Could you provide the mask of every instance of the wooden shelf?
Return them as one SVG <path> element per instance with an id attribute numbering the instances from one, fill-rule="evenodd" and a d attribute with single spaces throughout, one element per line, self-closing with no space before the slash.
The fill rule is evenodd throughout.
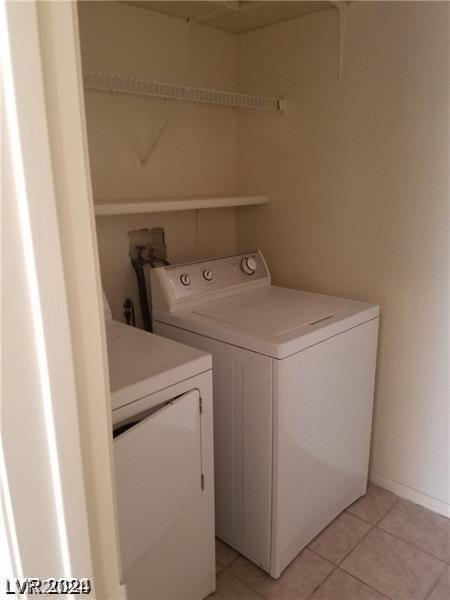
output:
<path id="1" fill-rule="evenodd" d="M 216 208 L 257 205 L 268 204 L 268 196 L 259 196 L 229 195 L 225 196 L 181 197 L 177 198 L 133 199 L 96 200 L 94 204 L 95 215 L 100 216 L 162 212 Z"/>

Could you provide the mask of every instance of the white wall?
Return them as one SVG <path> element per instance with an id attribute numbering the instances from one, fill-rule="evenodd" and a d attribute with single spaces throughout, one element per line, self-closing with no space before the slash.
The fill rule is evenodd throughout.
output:
<path id="1" fill-rule="evenodd" d="M 53 483 L 48 465 L 48 450 L 43 395 L 39 370 L 39 361 L 34 342 L 34 331 L 29 284 L 27 280 L 26 252 L 23 246 L 17 187 L 13 175 L 13 159 L 10 139 L 4 119 L 2 121 L 2 229 L 2 340 L 9 345 L 2 350 L 2 386 L 1 427 L 2 445 L 10 494 L 16 515 L 16 533 L 22 566 L 41 577 L 63 575 L 63 570 L 57 525 L 55 516 Z M 0 577 L 20 574 L 7 573 L 0 568 Z M 27 448 L 33 452 L 33 463 L 28 459 Z M 30 493 L 32 489 L 33 510 L 30 510 Z M 11 260 L 11 248 L 14 248 L 14 260 Z M 2 503 L 2 509 L 6 511 L 6 504 Z M 15 567 L 20 570 L 20 563 Z M 27 440 L 27 447 L 23 444 Z"/>
<path id="2" fill-rule="evenodd" d="M 94 198 L 133 198 L 185 196 L 232 193 L 236 191 L 237 159 L 237 117 L 233 109 L 180 102 L 146 167 L 141 167 L 140 160 L 147 152 L 157 131 L 173 104 L 165 100 L 86 93 L 86 113 Z M 84 69 L 110 72 L 156 79 L 230 89 L 236 88 L 237 72 L 237 37 L 206 27 L 196 27 L 191 52 L 187 22 L 151 11 L 117 2 L 79 2 L 81 49 Z M 221 209 L 179 213 L 97 218 L 97 227 L 103 284 L 110 300 L 114 317 L 122 318 L 122 304 L 125 296 L 131 296 L 138 307 L 135 277 L 128 259 L 128 231 L 145 227 L 165 226 L 170 261 L 178 261 L 229 253 L 235 250 L 235 209 Z"/>
<path id="3" fill-rule="evenodd" d="M 342 81 L 337 81 L 336 12 L 332 9 L 240 36 L 240 87 L 254 93 L 287 94 L 288 104 L 285 116 L 239 112 L 239 191 L 269 193 L 270 206 L 239 209 L 237 229 L 239 249 L 262 247 L 277 284 L 376 302 L 382 306 L 371 479 L 440 512 L 448 512 L 448 473 L 447 338 L 447 256 L 448 96 L 448 4 L 429 2 L 360 2 L 349 5 L 344 74 Z"/>

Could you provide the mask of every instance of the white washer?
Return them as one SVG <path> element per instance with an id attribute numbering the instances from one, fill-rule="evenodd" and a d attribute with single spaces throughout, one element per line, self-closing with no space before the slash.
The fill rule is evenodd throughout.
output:
<path id="1" fill-rule="evenodd" d="M 123 574 L 129 599 L 201 600 L 215 590 L 214 507 L 211 356 L 205 353 L 107 318 L 105 322 L 106 328 L 112 398 L 113 443 L 119 532 Z M 111 316 L 105 307 L 105 317 Z"/>
<path id="2" fill-rule="evenodd" d="M 305 545 L 343 510 L 366 491 L 370 445 L 379 309 L 374 305 L 272 286 L 270 274 L 262 254 L 256 251 L 247 254 L 155 269 L 151 273 L 155 332 L 208 352 L 213 355 L 216 534 L 276 578 Z"/>

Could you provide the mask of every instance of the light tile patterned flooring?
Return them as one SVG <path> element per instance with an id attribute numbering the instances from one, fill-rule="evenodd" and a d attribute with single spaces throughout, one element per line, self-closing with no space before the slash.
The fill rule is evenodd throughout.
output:
<path id="1" fill-rule="evenodd" d="M 217 576 L 217 590 L 208 600 L 430 600 L 450 600 L 450 585 L 449 520 L 373 485 L 369 485 L 368 493 L 340 515 L 299 554 L 278 580 L 274 580 L 234 550 L 218 540 L 216 546 Z"/>

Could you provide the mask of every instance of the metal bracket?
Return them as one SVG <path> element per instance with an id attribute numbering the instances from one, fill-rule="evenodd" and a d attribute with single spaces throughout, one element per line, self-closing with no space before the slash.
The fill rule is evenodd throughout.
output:
<path id="1" fill-rule="evenodd" d="M 142 167 L 146 166 L 161 137 L 166 129 L 173 116 L 179 105 L 179 102 L 169 107 L 168 111 L 164 119 L 160 125 L 153 139 L 149 148 L 144 157 L 140 158 L 140 163 Z"/>
<path id="2" fill-rule="evenodd" d="M 345 45 L 345 41 L 347 18 L 347 13 L 350 2 L 347 0 L 337 0 L 332 2 L 334 8 L 336 8 L 338 16 L 338 80 L 342 79 L 344 65 Z"/>

